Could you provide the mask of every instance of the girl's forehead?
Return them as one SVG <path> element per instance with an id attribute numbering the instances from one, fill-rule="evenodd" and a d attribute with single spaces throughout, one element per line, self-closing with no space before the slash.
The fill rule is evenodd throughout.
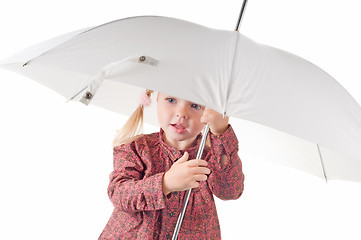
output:
<path id="1" fill-rule="evenodd" d="M 173 98 L 178 100 L 179 101 L 185 101 L 183 102 L 194 103 L 192 102 L 178 97 L 174 97 L 174 96 L 159 92 L 158 91 L 157 99 L 157 101 L 159 97 L 164 98 Z"/>
<path id="2" fill-rule="evenodd" d="M 175 97 L 171 95 L 159 92 L 158 91 L 157 100 L 159 97 L 164 98 L 174 98 L 179 100 L 183 100 L 183 99 Z"/>

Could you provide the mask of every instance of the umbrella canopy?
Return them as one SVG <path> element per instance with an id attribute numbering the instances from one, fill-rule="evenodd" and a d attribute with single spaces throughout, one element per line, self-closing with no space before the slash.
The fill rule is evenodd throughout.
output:
<path id="1" fill-rule="evenodd" d="M 29 77 L 52 89 L 68 99 L 78 100 L 124 114 L 128 114 L 134 110 L 137 103 L 137 93 L 148 88 L 205 105 L 227 115 L 256 123 L 262 128 L 266 126 L 283 132 L 295 141 L 293 136 L 303 139 L 294 146 L 301 146 L 302 161 L 288 160 L 283 163 L 328 179 L 338 179 L 361 181 L 361 109 L 354 99 L 329 75 L 314 65 L 292 54 L 257 43 L 237 32 L 212 29 L 174 18 L 151 16 L 122 19 L 92 28 L 84 29 L 53 39 L 22 52 L 2 62 L 1 66 Z M 150 122 L 155 122 L 154 111 L 148 118 Z"/>

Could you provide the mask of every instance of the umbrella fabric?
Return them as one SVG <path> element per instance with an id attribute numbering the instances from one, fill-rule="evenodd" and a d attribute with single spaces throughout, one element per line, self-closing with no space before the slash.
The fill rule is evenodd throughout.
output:
<path id="1" fill-rule="evenodd" d="M 237 32 L 212 29 L 182 20 L 165 17 L 151 16 L 143 16 L 123 19 L 64 35 L 34 47 L 29 51 L 22 52 L 2 62 L 2 67 L 22 74 L 37 81 L 62 95 L 67 99 L 76 100 L 128 115 L 136 108 L 139 94 L 146 88 L 165 93 L 204 105 L 232 117 L 245 120 L 246 125 L 250 122 L 255 123 L 264 132 L 269 131 L 268 127 L 282 132 L 286 144 L 280 150 L 286 152 L 296 147 L 302 157 L 299 162 L 292 159 L 273 159 L 323 178 L 361 181 L 361 108 L 340 84 L 318 67 L 301 58 L 281 50 L 259 44 Z M 154 110 L 145 119 L 152 123 L 157 123 Z M 263 150 L 258 148 L 255 153 Z"/>

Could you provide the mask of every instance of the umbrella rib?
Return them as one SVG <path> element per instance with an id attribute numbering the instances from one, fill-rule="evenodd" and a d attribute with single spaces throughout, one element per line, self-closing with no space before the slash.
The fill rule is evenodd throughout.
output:
<path id="1" fill-rule="evenodd" d="M 235 66 L 236 58 L 238 51 L 239 34 L 237 34 L 236 39 L 235 48 L 232 63 L 231 73 L 230 76 L 230 81 L 231 83 L 233 79 Z M 224 117 L 225 117 L 227 113 L 226 111 L 229 94 L 229 91 L 228 84 L 225 84 L 226 88 L 226 98 L 224 103 L 223 116 Z"/>
<path id="2" fill-rule="evenodd" d="M 324 177 L 326 181 L 326 184 L 328 180 L 326 174 L 324 166 L 323 160 L 320 149 L 318 144 L 317 143 L 317 147 L 320 159 L 323 172 Z"/>
<path id="3" fill-rule="evenodd" d="M 66 101 L 68 102 L 72 100 L 82 92 L 88 87 L 88 85 L 86 86 L 72 97 Z"/>

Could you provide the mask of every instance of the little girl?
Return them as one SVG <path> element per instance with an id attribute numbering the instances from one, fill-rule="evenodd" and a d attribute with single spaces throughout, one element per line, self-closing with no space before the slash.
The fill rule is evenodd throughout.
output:
<path id="1" fill-rule="evenodd" d="M 242 166 L 238 153 L 238 141 L 232 128 L 228 123 L 228 117 L 224 119 L 221 114 L 197 104 L 161 93 L 157 97 L 158 119 L 161 127 L 160 132 L 142 135 L 137 135 L 138 126 L 142 124 L 144 107 L 149 105 L 152 91 L 147 90 L 142 102 L 136 111 L 128 121 L 115 139 L 113 152 L 114 162 L 114 170 L 110 176 L 110 183 L 108 189 L 108 195 L 115 208 L 105 228 L 99 238 L 103 240 L 134 239 L 171 239 L 175 228 L 185 195 L 185 190 L 193 188 L 180 230 L 178 239 L 221 239 L 220 229 L 213 194 L 222 200 L 236 199 L 240 197 L 243 191 L 244 176 L 242 170 Z M 210 144 L 203 151 L 202 159 L 195 160 L 201 138 L 201 131 L 207 122 L 210 127 L 209 140 Z"/>

